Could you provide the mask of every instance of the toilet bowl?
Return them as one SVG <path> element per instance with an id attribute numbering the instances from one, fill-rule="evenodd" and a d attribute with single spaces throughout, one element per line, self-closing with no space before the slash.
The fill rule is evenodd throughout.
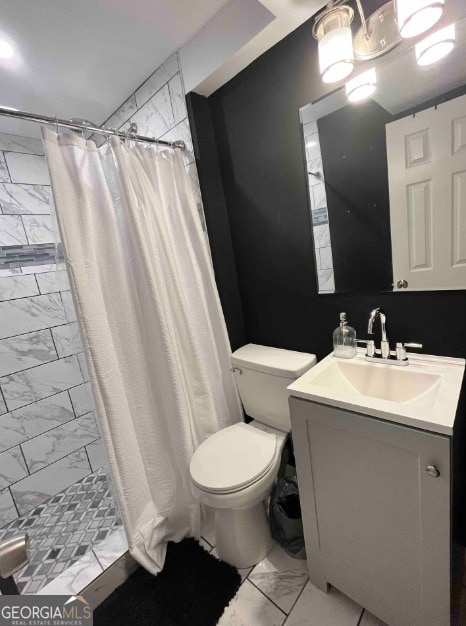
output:
<path id="1" fill-rule="evenodd" d="M 195 452 L 190 463 L 191 488 L 193 494 L 202 504 L 215 512 L 216 546 L 219 557 L 238 568 L 250 567 L 261 561 L 272 547 L 265 506 L 265 501 L 269 496 L 276 479 L 281 460 L 281 455 L 291 428 L 288 405 L 288 386 L 317 362 L 314 355 L 249 344 L 234 352 L 231 359 L 239 392 L 246 414 L 254 419 L 248 424 L 241 422 L 217 432 L 201 444 Z"/>

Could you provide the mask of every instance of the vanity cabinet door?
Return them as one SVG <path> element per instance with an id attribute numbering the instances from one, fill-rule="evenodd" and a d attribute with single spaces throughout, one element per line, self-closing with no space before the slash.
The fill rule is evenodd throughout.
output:
<path id="1" fill-rule="evenodd" d="M 330 583 L 391 626 L 446 626 L 450 624 L 450 438 L 294 398 L 290 398 L 292 429 L 296 458 L 310 580 L 324 591 Z M 426 470 L 430 465 L 441 473 L 436 477 Z"/>

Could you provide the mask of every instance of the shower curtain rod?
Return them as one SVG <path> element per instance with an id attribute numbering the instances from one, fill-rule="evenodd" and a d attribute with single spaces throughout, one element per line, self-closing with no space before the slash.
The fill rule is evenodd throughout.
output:
<path id="1" fill-rule="evenodd" d="M 128 131 L 120 131 L 113 129 L 100 128 L 89 123 L 78 123 L 71 121 L 49 116 L 26 112 L 6 107 L 0 107 L 0 115 L 29 121 L 54 126 L 58 129 L 59 126 L 75 130 L 101 134 L 108 136 L 117 136 L 123 139 L 129 139 L 137 141 L 156 144 L 180 149 L 184 151 L 186 148 L 185 141 L 179 140 L 172 142 L 160 139 L 142 136 Z"/>

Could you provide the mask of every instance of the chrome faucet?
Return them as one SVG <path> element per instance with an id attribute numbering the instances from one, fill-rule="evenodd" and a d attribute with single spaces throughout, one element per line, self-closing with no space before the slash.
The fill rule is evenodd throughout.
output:
<path id="1" fill-rule="evenodd" d="M 381 341 L 381 348 L 380 346 L 381 357 L 384 359 L 388 359 L 390 356 L 390 349 L 389 342 L 387 337 L 386 328 L 386 316 L 383 310 L 379 308 L 376 308 L 371 311 L 368 324 L 368 334 L 374 334 L 373 325 L 377 318 L 380 318 L 382 336 Z"/>
<path id="2" fill-rule="evenodd" d="M 386 330 L 386 316 L 383 310 L 379 308 L 376 308 L 371 311 L 368 324 L 368 335 L 374 335 L 374 323 L 379 317 L 381 326 L 381 343 L 380 350 L 376 350 L 374 340 L 355 340 L 359 343 L 366 344 L 366 350 L 365 359 L 371 362 L 392 364 L 393 365 L 408 365 L 409 361 L 407 357 L 406 348 L 422 348 L 422 344 L 414 343 L 404 343 L 400 342 L 396 343 L 396 352 L 391 352 Z"/>

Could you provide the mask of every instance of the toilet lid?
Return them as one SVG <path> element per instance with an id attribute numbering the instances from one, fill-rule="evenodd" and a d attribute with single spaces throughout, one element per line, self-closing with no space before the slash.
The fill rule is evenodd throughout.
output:
<path id="1" fill-rule="evenodd" d="M 239 423 L 222 430 L 211 436 L 201 444 L 192 457 L 190 468 L 191 478 L 198 487 L 208 492 L 227 492 L 241 489 L 261 478 L 270 468 L 275 458 L 277 446 L 277 440 L 276 435 L 255 428 L 244 423 Z"/>

